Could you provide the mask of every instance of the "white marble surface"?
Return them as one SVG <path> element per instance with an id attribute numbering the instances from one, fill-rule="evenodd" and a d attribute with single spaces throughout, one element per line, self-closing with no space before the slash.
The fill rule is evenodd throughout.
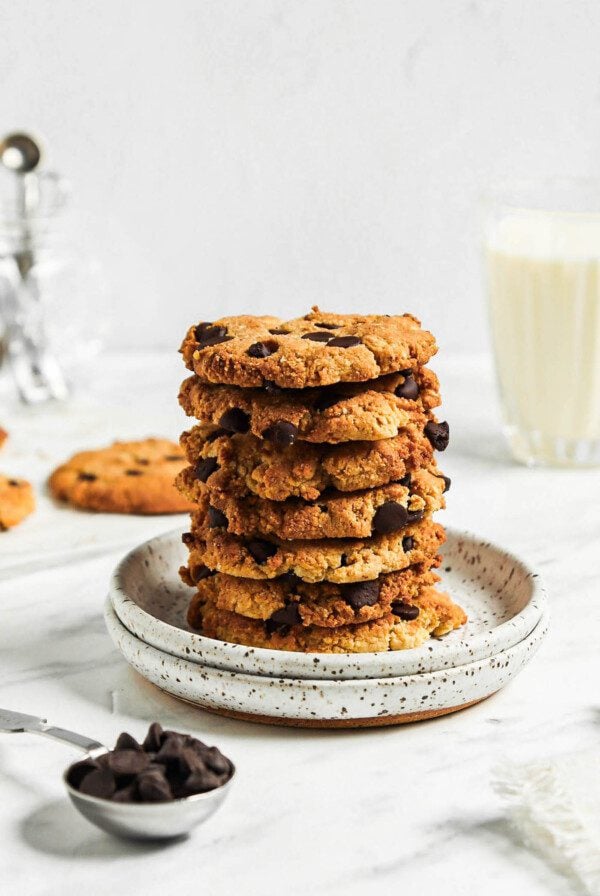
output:
<path id="1" fill-rule="evenodd" d="M 394 729 L 341 732 L 285 730 L 235 722 L 197 711 L 162 694 L 133 673 L 112 646 L 101 619 L 108 573 L 127 546 L 174 524 L 174 519 L 115 520 L 57 509 L 43 496 L 38 516 L 0 539 L 0 705 L 47 716 L 51 721 L 110 742 L 124 728 L 139 736 L 152 718 L 215 742 L 235 759 L 240 776 L 225 808 L 189 841 L 161 847 L 128 845 L 111 839 L 79 819 L 63 793 L 59 772 L 73 757 L 68 748 L 30 735 L 5 736 L 0 741 L 0 884 L 3 892 L 31 896 L 86 891 L 96 896 L 123 893 L 201 892 L 213 896 L 280 893 L 375 894 L 401 893 L 503 896 L 509 891 L 536 896 L 572 894 L 572 887 L 517 842 L 490 784 L 491 770 L 501 758 L 526 759 L 596 744 L 600 733 L 600 667 L 596 635 L 600 621 L 598 594 L 600 523 L 600 472 L 526 470 L 508 462 L 501 440 L 489 371 L 481 358 L 443 359 L 435 365 L 442 379 L 453 437 L 443 467 L 453 480 L 445 521 L 499 541 L 538 566 L 549 588 L 553 619 L 551 634 L 531 665 L 505 690 L 477 707 L 438 720 Z M 184 423 L 174 400 L 180 372 L 176 357 L 137 357 L 130 362 L 114 359 L 99 366 L 96 385 L 68 411 L 19 414 L 0 385 L 2 420 L 14 433 L 0 460 L 0 467 L 18 475 L 30 471 L 40 483 L 51 465 L 76 448 L 115 436 L 178 432 Z"/>

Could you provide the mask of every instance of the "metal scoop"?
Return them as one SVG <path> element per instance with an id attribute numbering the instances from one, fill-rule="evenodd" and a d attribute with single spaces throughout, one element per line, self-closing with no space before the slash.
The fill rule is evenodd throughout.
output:
<path id="1" fill-rule="evenodd" d="M 216 812 L 226 798 L 235 774 L 235 767 L 232 766 L 232 777 L 224 784 L 210 791 L 167 802 L 147 803 L 119 803 L 87 795 L 74 789 L 67 780 L 68 768 L 63 775 L 63 780 L 70 798 L 77 809 L 89 822 L 117 837 L 139 840 L 172 839 L 186 835 Z M 79 748 L 92 758 L 96 758 L 110 751 L 106 746 L 92 739 L 64 729 L 48 725 L 44 719 L 0 708 L 0 732 L 15 733 L 34 733 L 43 735 Z"/>

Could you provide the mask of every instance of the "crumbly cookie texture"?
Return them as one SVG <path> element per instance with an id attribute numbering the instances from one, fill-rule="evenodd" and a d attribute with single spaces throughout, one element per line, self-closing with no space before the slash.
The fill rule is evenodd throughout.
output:
<path id="1" fill-rule="evenodd" d="M 35 497 L 33 489 L 29 482 L 21 478 L 9 477 L 0 474 L 0 532 L 18 525 L 35 510 Z"/>
<path id="2" fill-rule="evenodd" d="M 302 440 L 314 443 L 337 443 L 365 440 L 370 441 L 395 437 L 401 431 L 413 426 L 423 432 L 431 416 L 429 411 L 440 403 L 437 378 L 431 371 L 421 368 L 410 378 L 417 388 L 407 392 L 414 397 L 405 397 L 402 390 L 407 377 L 401 374 L 394 374 L 361 384 L 341 384 L 336 388 L 277 391 L 205 384 L 196 376 L 189 377 L 182 383 L 179 400 L 186 414 L 206 423 L 212 423 L 231 432 L 248 433 L 283 446 Z"/>
<path id="3" fill-rule="evenodd" d="M 465 624 L 467 617 L 463 610 L 447 595 L 431 587 L 424 587 L 417 596 L 381 618 L 357 624 L 332 627 L 293 625 L 282 625 L 274 629 L 272 625 L 219 608 L 209 599 L 190 612 L 190 624 L 197 625 L 205 636 L 225 641 L 269 649 L 324 653 L 357 653 L 407 649 L 420 646 L 431 637 L 439 637 Z"/>
<path id="4" fill-rule="evenodd" d="M 325 489 L 332 488 L 346 493 L 385 485 L 399 480 L 413 470 L 433 464 L 433 447 L 421 429 L 410 425 L 398 435 L 389 439 L 344 444 L 333 446 L 298 442 L 290 446 L 280 446 L 271 441 L 259 439 L 249 433 L 244 435 L 226 432 L 212 425 L 198 425 L 181 435 L 181 445 L 189 461 L 211 487 L 237 497 L 253 495 L 277 502 L 294 497 L 315 501 Z"/>
<path id="5" fill-rule="evenodd" d="M 271 579 L 290 572 L 307 582 L 332 581 L 340 584 L 374 579 L 382 574 L 399 570 L 435 557 L 445 538 L 444 527 L 427 518 L 400 531 L 365 539 L 350 539 L 303 541 L 282 541 L 273 537 L 269 539 L 246 538 L 230 534 L 221 528 L 212 529 L 201 535 L 185 532 L 183 539 L 190 551 L 188 570 L 203 565 L 213 570 L 244 578 L 257 579 Z"/>
<path id="6" fill-rule="evenodd" d="M 174 486 L 174 478 L 186 464 L 180 446 L 166 439 L 149 438 L 144 440 L 128 442 L 116 442 L 109 447 L 77 453 L 69 460 L 54 471 L 49 480 L 49 488 L 55 497 L 77 507 L 90 510 L 116 513 L 153 514 L 182 513 L 192 510 L 192 505 Z"/>
<path id="7" fill-rule="evenodd" d="M 176 483 L 184 496 L 198 504 L 198 510 L 192 514 L 192 530 L 201 536 L 218 527 L 232 534 L 251 536 L 276 536 L 281 539 L 363 538 L 397 531 L 445 506 L 443 495 L 445 484 L 443 478 L 423 469 L 413 472 L 406 481 L 350 494 L 337 492 L 325 493 L 315 503 L 293 498 L 285 502 L 268 501 L 253 496 L 239 499 L 209 487 L 197 479 L 195 468 L 187 467 L 177 478 Z"/>
<path id="8" fill-rule="evenodd" d="M 245 387 L 262 387 L 269 383 L 285 388 L 301 388 L 344 382 L 365 381 L 393 371 L 412 369 L 427 362 L 437 350 L 433 335 L 421 328 L 418 319 L 408 314 L 399 316 L 337 314 L 324 313 L 315 306 L 310 313 L 299 319 L 283 321 L 275 317 L 238 316 L 222 318 L 213 322 L 201 322 L 188 330 L 181 349 L 187 367 L 206 382 L 230 384 Z"/>
<path id="9" fill-rule="evenodd" d="M 308 584 L 292 576 L 271 580 L 245 580 L 218 573 L 211 575 L 203 568 L 193 573 L 203 576 L 197 584 L 197 593 L 189 606 L 188 621 L 193 628 L 201 627 L 202 608 L 208 599 L 216 608 L 250 618 L 269 622 L 273 631 L 283 625 L 334 627 L 365 622 L 388 615 L 393 605 L 416 600 L 422 588 L 439 582 L 439 576 L 426 564 L 418 564 L 402 571 L 386 574 L 372 581 L 341 585 L 326 582 L 313 584 Z M 433 563 L 437 566 L 442 558 L 438 556 Z"/>

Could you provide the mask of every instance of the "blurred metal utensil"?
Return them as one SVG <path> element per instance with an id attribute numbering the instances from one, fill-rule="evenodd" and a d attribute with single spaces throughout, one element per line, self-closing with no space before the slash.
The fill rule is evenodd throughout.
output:
<path id="1" fill-rule="evenodd" d="M 36 170 L 42 158 L 40 146 L 31 136 L 23 133 L 12 133 L 0 140 L 0 163 L 15 176 L 16 198 L 16 212 L 14 226 L 14 245 L 12 253 L 16 270 L 13 282 L 4 281 L 0 296 L 0 311 L 6 328 L 5 349 L 20 396 L 26 403 L 37 403 L 51 399 L 66 399 L 69 391 L 66 380 L 59 363 L 50 350 L 45 328 L 42 302 L 35 273 L 34 234 L 34 222 L 39 203 L 39 180 Z"/>

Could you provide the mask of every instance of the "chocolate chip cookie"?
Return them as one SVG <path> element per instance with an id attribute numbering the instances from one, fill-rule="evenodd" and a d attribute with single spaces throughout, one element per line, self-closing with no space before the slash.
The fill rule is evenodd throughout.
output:
<path id="1" fill-rule="evenodd" d="M 208 637 L 251 646 L 271 649 L 326 653 L 356 653 L 406 649 L 416 647 L 426 642 L 432 636 L 439 637 L 463 625 L 467 620 L 466 613 L 447 596 L 431 587 L 423 587 L 417 596 L 407 600 L 400 600 L 392 604 L 391 611 L 377 619 L 361 623 L 331 627 L 312 625 L 306 626 L 299 622 L 276 622 L 253 619 L 218 607 L 208 594 L 202 602 L 196 599 L 190 611 L 190 623 Z"/>
<path id="2" fill-rule="evenodd" d="M 327 582 L 307 584 L 291 574 L 272 580 L 244 580 L 219 573 L 211 574 L 206 567 L 192 571 L 192 576 L 198 577 L 197 592 L 189 607 L 188 622 L 194 628 L 200 628 L 202 607 L 208 599 L 216 608 L 266 622 L 273 631 L 284 625 L 294 625 L 330 627 L 360 623 L 381 617 L 391 612 L 392 605 L 415 600 L 423 587 L 433 585 L 440 579 L 428 564 L 418 564 L 399 572 L 389 573 L 371 581 L 340 585 Z M 438 557 L 433 562 L 437 566 L 442 558 Z"/>
<path id="3" fill-rule="evenodd" d="M 220 527 L 210 529 L 200 535 L 185 532 L 183 539 L 188 546 L 190 553 L 187 576 L 192 568 L 205 565 L 210 569 L 243 578 L 256 579 L 271 579 L 290 572 L 307 582 L 331 581 L 341 584 L 374 579 L 385 573 L 397 571 L 435 557 L 445 538 L 443 527 L 426 518 L 419 522 L 410 524 L 402 530 L 365 539 L 355 539 L 283 541 L 277 538 L 247 538 L 230 534 Z"/>
<path id="4" fill-rule="evenodd" d="M 77 507 L 94 511 L 137 514 L 158 514 L 181 513 L 192 510 L 192 505 L 174 486 L 175 477 L 185 465 L 185 459 L 179 446 L 167 439 L 150 438 L 140 441 L 116 442 L 109 447 L 77 453 L 69 460 L 54 471 L 49 480 L 49 487 L 54 497 Z"/>
<path id="5" fill-rule="evenodd" d="M 283 501 L 292 497 L 315 501 L 328 488 L 349 492 L 385 485 L 402 479 L 413 470 L 433 465 L 433 449 L 430 441 L 418 427 L 410 426 L 393 438 L 368 442 L 356 442 L 332 446 L 298 442 L 291 446 L 279 446 L 271 441 L 259 439 L 249 433 L 243 435 L 226 432 L 212 425 L 198 425 L 181 435 L 181 445 L 194 469 L 195 477 L 213 488 L 238 497 L 253 495 L 275 501 Z"/>
<path id="6" fill-rule="evenodd" d="M 4 531 L 17 525 L 33 512 L 35 508 L 35 498 L 33 488 L 29 482 L 21 478 L 9 477 L 0 474 L 0 531 Z"/>
<path id="7" fill-rule="evenodd" d="M 421 328 L 418 319 L 408 314 L 399 316 L 338 314 L 325 313 L 314 307 L 310 313 L 299 319 L 283 321 L 275 317 L 238 316 L 222 318 L 213 322 L 203 321 L 189 329 L 181 348 L 186 366 L 206 382 L 231 384 L 243 387 L 264 387 L 271 384 L 284 388 L 298 389 L 342 382 L 366 381 L 387 373 L 404 369 L 411 370 L 426 363 L 438 349 L 432 334 Z"/>
<path id="8" fill-rule="evenodd" d="M 182 383 L 179 399 L 186 414 L 206 423 L 211 423 L 229 432 L 244 434 L 249 432 L 259 438 L 273 442 L 278 447 L 286 447 L 300 440 L 316 443 L 337 443 L 393 438 L 402 430 L 415 426 L 432 441 L 425 427 L 436 422 L 429 411 L 440 403 L 435 374 L 423 367 L 412 378 L 421 384 L 421 390 L 415 398 L 408 398 L 396 392 L 408 379 L 402 374 L 394 374 L 361 384 L 342 384 L 335 388 L 277 391 L 205 384 L 196 376 L 189 377 Z M 434 446 L 440 451 L 445 447 L 441 434 Z"/>
<path id="9" fill-rule="evenodd" d="M 261 537 L 275 535 L 282 540 L 313 539 L 363 538 L 398 531 L 445 506 L 443 496 L 445 485 L 443 478 L 423 469 L 415 471 L 402 482 L 354 493 L 326 492 L 315 502 L 306 502 L 301 499 L 292 498 L 284 502 L 274 502 L 251 496 L 241 499 L 219 490 L 214 490 L 197 478 L 195 468 L 187 467 L 177 478 L 176 483 L 183 495 L 198 504 L 198 510 L 192 514 L 192 528 L 195 534 L 204 536 L 212 529 L 220 528 L 232 534 Z"/>

